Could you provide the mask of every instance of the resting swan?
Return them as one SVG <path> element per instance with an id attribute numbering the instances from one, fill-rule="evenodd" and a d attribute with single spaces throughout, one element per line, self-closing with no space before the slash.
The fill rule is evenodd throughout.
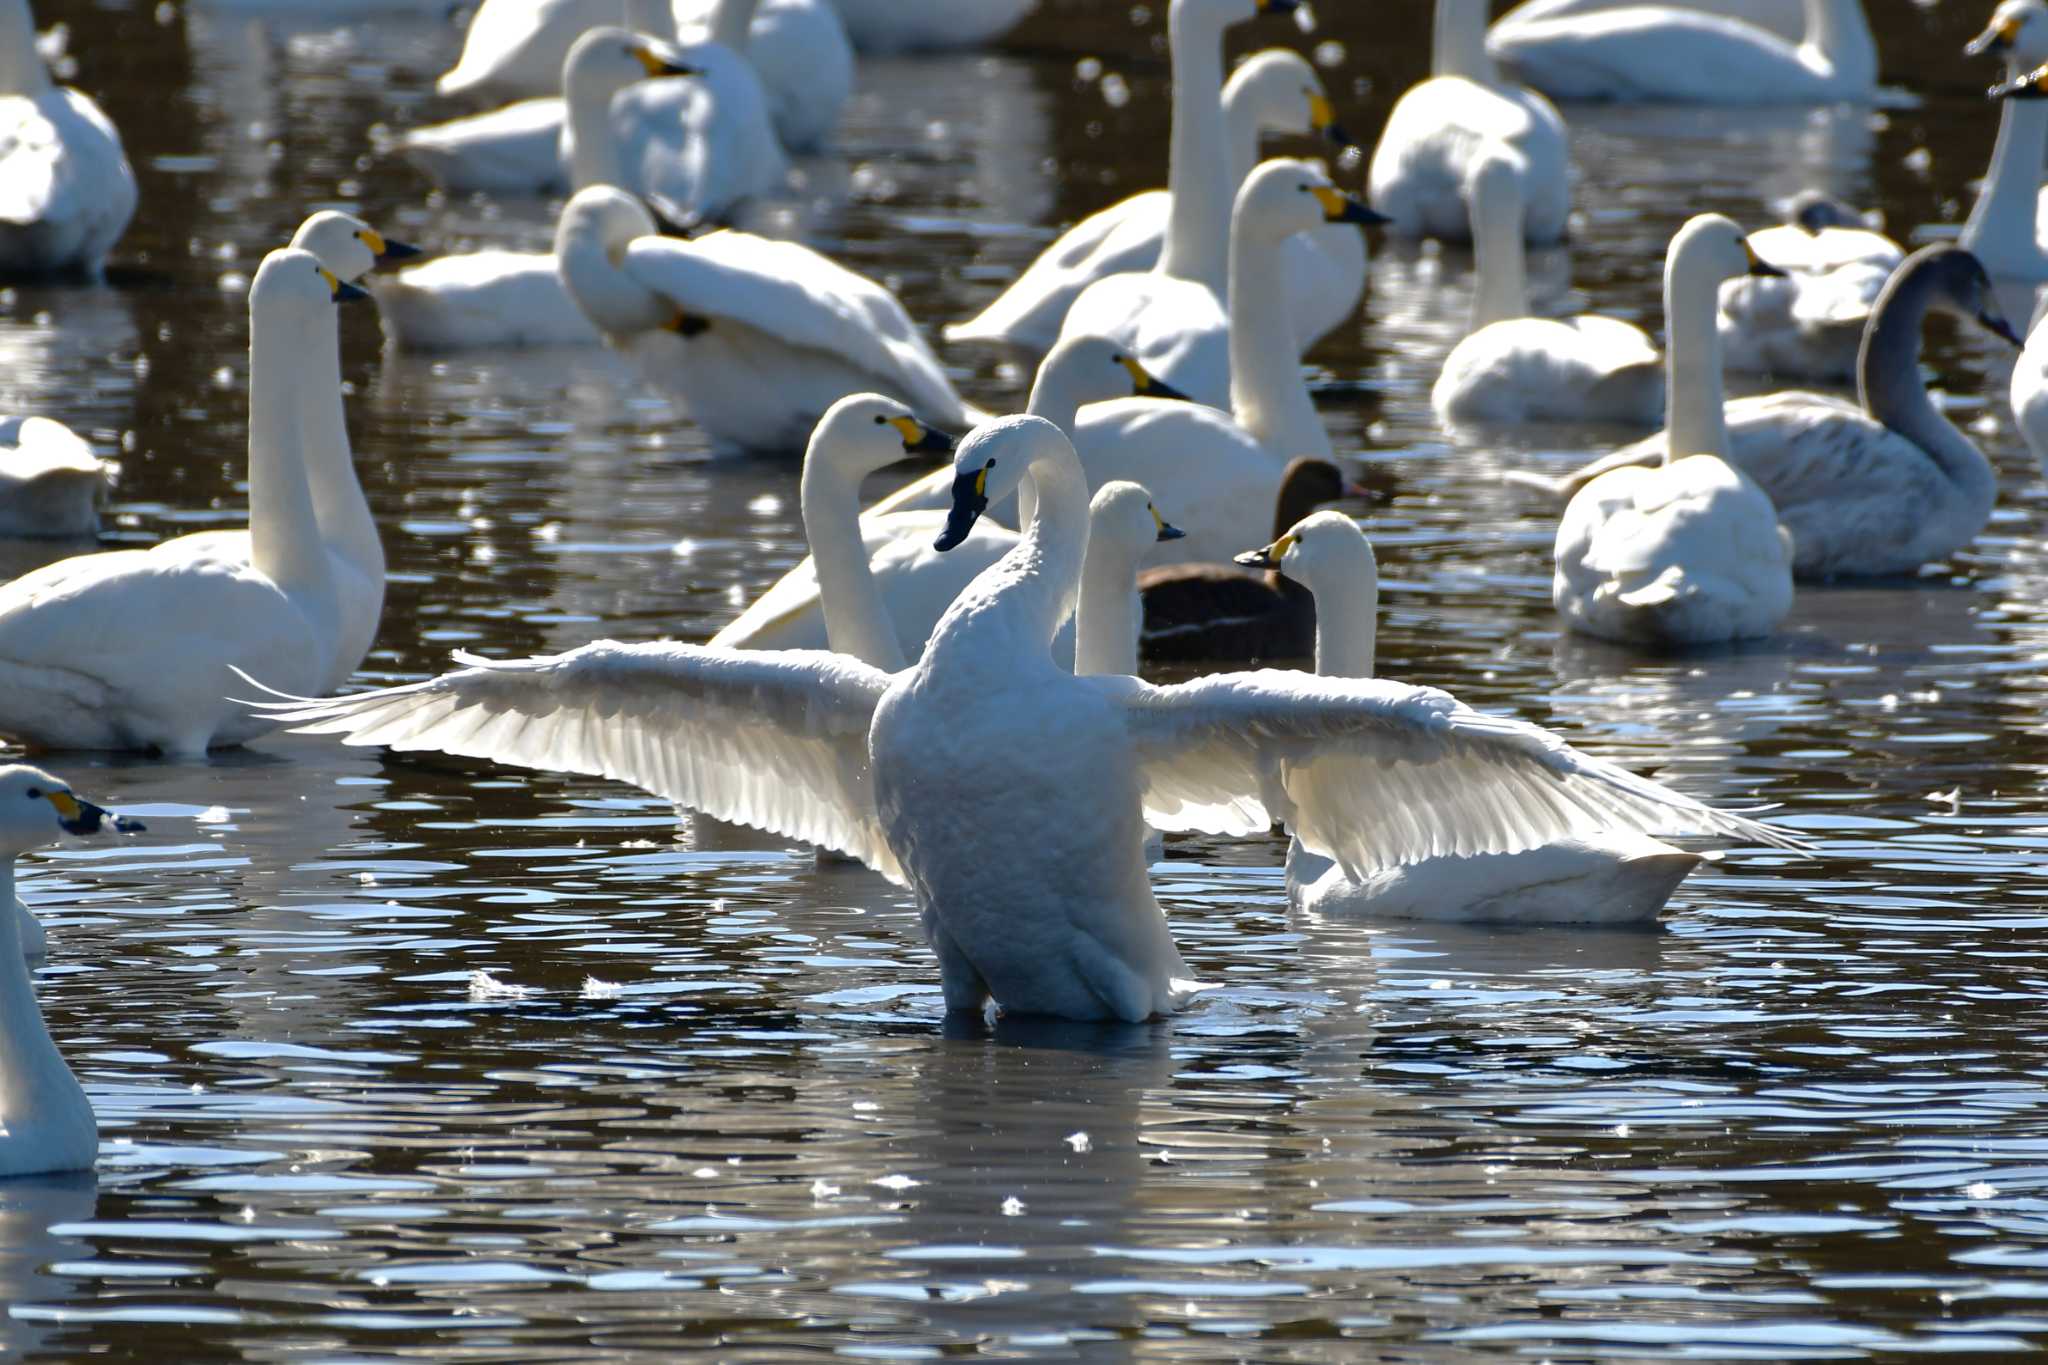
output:
<path id="1" fill-rule="evenodd" d="M 955 431 L 974 424 L 983 414 L 963 402 L 899 303 L 886 289 L 802 245 L 725 229 L 687 242 L 656 235 L 653 220 L 638 200 L 614 187 L 598 186 L 578 191 L 557 224 L 556 259 L 569 295 L 610 344 L 632 358 L 649 380 L 675 395 L 715 445 L 767 452 L 801 450 L 822 412 L 845 394 L 875 390 L 900 399 L 921 415 Z"/>
<path id="2" fill-rule="evenodd" d="M 107 254 L 132 217 L 137 203 L 137 187 L 117 131 L 92 99 L 72 88 L 55 86 L 42 63 L 27 0 L 0 0 L 0 277 L 59 275 L 98 277 Z"/>
<path id="3" fill-rule="evenodd" d="M 87 442 L 62 423 L 38 416 L 0 416 L 0 537 L 67 539 L 94 535 L 99 527 L 98 503 L 108 475 L 108 466 L 93 454 Z"/>
<path id="4" fill-rule="evenodd" d="M 948 341 L 990 341 L 1040 355 L 1052 347 L 1072 301 L 1093 281 L 1118 273 L 1148 271 L 1156 266 L 1174 221 L 1172 189 L 1137 193 L 1093 214 L 1067 230 L 975 318 L 943 329 Z M 1262 133 L 1319 134 L 1341 147 L 1349 147 L 1314 68 L 1297 53 L 1283 48 L 1265 50 L 1243 61 L 1224 85 L 1222 103 L 1228 142 L 1229 192 L 1232 199 L 1257 162 Z M 1363 236 L 1333 225 L 1289 239 L 1283 261 L 1288 307 L 1303 351 L 1350 315 L 1362 292 L 1367 264 Z M 1190 157 L 1189 170 L 1213 163 L 1212 157 Z"/>
<path id="5" fill-rule="evenodd" d="M 1928 397 L 1919 370 L 1921 326 L 1934 306 L 1973 320 L 2016 348 L 2023 344 L 2000 313 L 1989 278 L 1970 252 L 1951 244 L 1934 244 L 1916 251 L 1893 273 L 1870 316 L 1858 360 L 1859 404 L 1816 393 L 1788 391 L 1727 402 L 1728 458 L 1770 497 L 1795 546 L 1794 572 L 1802 579 L 1910 574 L 1927 562 L 1943 560 L 1975 537 L 1988 522 L 1996 497 L 1996 472 L 1977 445 L 1945 418 Z M 1648 463 L 1660 459 L 1666 442 L 1654 436 L 1597 461 L 1566 482 L 1568 489 L 1619 465 Z"/>
<path id="6" fill-rule="evenodd" d="M 211 746 L 237 744 L 270 729 L 268 722 L 227 699 L 236 665 L 273 674 L 308 692 L 331 685 L 343 624 L 332 565 L 315 513 L 307 462 L 317 456 L 309 433 L 339 401 L 333 302 L 366 296 L 329 273 L 311 253 L 286 247 L 267 255 L 250 285 L 249 460 L 251 554 L 246 561 L 221 552 L 214 537 L 198 536 L 196 549 L 174 538 L 148 550 L 111 551 L 59 560 L 0 587 L 0 732 L 35 749 L 152 749 L 171 756 L 197 756 Z"/>
<path id="7" fill-rule="evenodd" d="M 1751 233 L 1748 240 L 1758 255 L 1786 273 L 1776 278 L 1742 277 L 1722 285 L 1718 320 L 1725 366 L 1733 370 L 1830 381 L 1853 378 L 1863 330 L 1885 281 L 1904 258 L 1904 250 L 1882 234 L 1865 227 L 1858 215 L 1818 192 L 1809 191 L 1793 199 L 1789 223 Z"/>
<path id="8" fill-rule="evenodd" d="M 1486 47 L 1495 60 L 1524 82 L 1559 99 L 1728 104 L 1809 104 L 1870 100 L 1876 92 L 1877 52 L 1859 0 L 1805 0 L 1805 30 L 1798 43 L 1742 21 L 1673 4 L 1643 3 L 1548 20 L 1529 20 L 1496 27 Z"/>
<path id="9" fill-rule="evenodd" d="M 893 53 L 979 47 L 1000 37 L 1036 6 L 1038 0 L 832 0 L 856 49 L 864 53 Z"/>
<path id="10" fill-rule="evenodd" d="M 2048 60 L 2048 5 L 2039 0 L 2004 0 L 1994 12 L 1990 25 L 1965 49 L 1970 55 L 1993 54 L 2003 58 L 2007 79 L 1990 93 L 2005 100 L 1990 166 L 1958 243 L 1976 254 L 1995 279 L 2048 280 L 2048 193 L 2041 185 L 2043 160 L 2048 151 L 2048 85 L 2036 68 Z"/>
<path id="11" fill-rule="evenodd" d="M 437 679 L 382 691 L 265 708 L 274 720 L 360 742 L 470 754 L 633 780 L 684 806 L 846 852 L 912 889 L 936 957 L 948 1010 L 981 1010 L 990 998 L 1011 1012 L 1136 1021 L 1173 1009 L 1192 988 L 1142 861 L 1145 828 L 1263 834 L 1278 815 L 1311 847 L 1356 870 L 1441 854 L 1510 851 L 1585 831 L 1627 829 L 1709 833 L 1786 845 L 1787 837 L 1580 754 L 1538 727 L 1474 712 L 1434 689 L 1279 673 L 1221 675 L 1167 688 L 1123 676 L 1073 676 L 1052 661 L 1049 643 L 1074 599 L 1086 543 L 1087 484 L 1071 446 L 1055 425 L 1029 415 L 995 420 L 963 440 L 955 456 L 957 499 L 940 547 L 962 540 L 987 499 L 1004 497 L 1028 474 L 1037 488 L 1039 514 L 1017 546 L 954 601 L 917 664 L 892 676 L 839 654 L 598 643 L 560 656 L 510 662 L 479 660 Z"/>
<path id="12" fill-rule="evenodd" d="M 1523 180 L 1522 232 L 1526 241 L 1545 245 L 1563 238 L 1570 210 L 1569 155 L 1564 124 L 1556 109 L 1541 95 L 1503 81 L 1487 52 L 1485 33 L 1487 0 L 1436 0 L 1432 76 L 1403 93 L 1389 116 L 1368 168 L 1368 197 L 1396 234 L 1465 241 L 1473 236 L 1467 193 L 1471 160 L 1504 146 L 1519 159 Z"/>
<path id="13" fill-rule="evenodd" d="M 1473 217 L 1476 276 L 1471 332 L 1447 355 L 1430 397 L 1441 423 L 1514 423 L 1544 420 L 1655 424 L 1664 410 L 1663 361 L 1647 334 L 1633 324 L 1592 314 L 1561 320 L 1529 316 L 1521 220 L 1526 167 L 1520 156 L 1504 146 L 1469 162 L 1467 195 Z"/>
<path id="14" fill-rule="evenodd" d="M 1778 512 L 1758 485 L 1728 461 L 1729 439 L 1723 407 L 1718 335 L 1711 320 L 1720 281 L 1748 271 L 1767 271 L 1732 221 L 1718 215 L 1699 215 L 1678 230 L 1667 255 L 1663 292 L 1667 332 L 1667 413 L 1663 464 L 1613 469 L 1585 482 L 1564 510 L 1554 545 L 1553 602 L 1571 630 L 1607 639 L 1660 646 L 1696 645 L 1769 635 L 1791 608 L 1793 539 L 1779 524 Z"/>
<path id="15" fill-rule="evenodd" d="M 1655 920 L 1679 883 L 1702 858 L 1639 833 L 1565 839 L 1518 852 L 1431 858 L 1353 878 L 1333 861 L 1291 842 L 1286 863 L 1290 903 L 1319 914 L 1367 914 L 1392 918 L 1513 923 L 1631 923 Z M 1323 677 L 1373 678 L 1376 664 L 1377 565 L 1370 543 L 1351 516 L 1322 510 L 1299 522 L 1269 546 L 1238 556 L 1238 562 L 1284 574 L 1314 595 L 1314 671 Z"/>
<path id="16" fill-rule="evenodd" d="M 1804 30 L 1803 0 L 1682 0 L 1686 8 L 1737 20 L 1797 42 Z M 1580 16 L 1614 9 L 1639 7 L 1644 0 L 1522 0 L 1493 24 L 1494 29 L 1502 29 L 1529 22 Z"/>

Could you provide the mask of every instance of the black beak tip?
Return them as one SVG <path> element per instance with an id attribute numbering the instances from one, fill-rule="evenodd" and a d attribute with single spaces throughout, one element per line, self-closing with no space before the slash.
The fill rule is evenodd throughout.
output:
<path id="1" fill-rule="evenodd" d="M 380 266 L 387 266 L 400 261 L 416 258 L 424 254 L 423 249 L 412 244 L 387 238 L 383 242 L 384 250 L 374 258 Z"/>
<path id="2" fill-rule="evenodd" d="M 1978 320 L 1985 328 L 2017 349 L 2024 349 L 2025 342 L 2015 331 L 2009 322 L 2001 316 L 1980 314 Z"/>
<path id="3" fill-rule="evenodd" d="M 1170 524 L 1162 524 L 1159 528 L 1157 534 L 1157 541 L 1164 542 L 1185 538 L 1186 532 Z"/>
<path id="4" fill-rule="evenodd" d="M 1768 278 L 1781 278 L 1786 276 L 1787 272 L 1781 268 L 1759 260 L 1751 264 L 1747 272 L 1750 276 Z"/>
<path id="5" fill-rule="evenodd" d="M 113 820 L 114 828 L 119 832 L 124 834 L 145 832 L 147 827 L 143 822 L 129 817 L 115 816 Z"/>
<path id="6" fill-rule="evenodd" d="M 1323 136 L 1329 142 L 1342 149 L 1348 149 L 1356 145 L 1355 141 L 1341 125 L 1332 123 L 1323 130 Z"/>
<path id="7" fill-rule="evenodd" d="M 342 303 L 359 301 L 370 297 L 368 291 L 356 285 L 346 282 L 339 282 L 333 296 L 336 303 Z"/>
<path id="8" fill-rule="evenodd" d="M 1189 394 L 1161 381 L 1155 379 L 1145 388 L 1144 397 L 1166 400 L 1188 402 L 1195 401 Z"/>
<path id="9" fill-rule="evenodd" d="M 1233 562 L 1239 565 L 1250 567 L 1263 568 L 1272 567 L 1272 563 L 1264 548 L 1242 552 L 1233 557 Z"/>
<path id="10" fill-rule="evenodd" d="M 906 447 L 906 453 L 942 455 L 952 453 L 957 443 L 957 438 L 949 433 L 934 428 L 926 427 L 920 439 Z"/>
<path id="11" fill-rule="evenodd" d="M 943 553 L 958 547 L 966 539 L 966 532 L 947 525 L 933 543 L 933 548 L 937 551 Z"/>
<path id="12" fill-rule="evenodd" d="M 1386 224 L 1392 220 L 1386 215 L 1381 213 L 1359 200 L 1347 197 L 1346 204 L 1339 221 L 1365 226 Z"/>

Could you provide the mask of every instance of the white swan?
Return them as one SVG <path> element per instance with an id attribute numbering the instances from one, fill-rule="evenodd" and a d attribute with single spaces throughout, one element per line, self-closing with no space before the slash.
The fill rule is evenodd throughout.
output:
<path id="1" fill-rule="evenodd" d="M 42 64 L 27 0 L 0 0 L 0 276 L 99 275 L 106 255 L 132 218 L 137 202 L 136 185 L 117 131 L 92 99 L 72 88 L 55 86 Z"/>
<path id="2" fill-rule="evenodd" d="M 2023 351 L 2016 362 L 2010 382 L 2010 401 L 2016 423 L 2028 446 L 2044 470 L 2048 472 L 2048 313 L 2044 313 L 2034 324 L 2026 339 Z"/>
<path id="3" fill-rule="evenodd" d="M 1172 191 L 1168 189 L 1137 193 L 1091 215 L 1067 230 L 975 318 L 943 329 L 948 341 L 991 341 L 1040 355 L 1052 347 L 1072 301 L 1093 281 L 1118 273 L 1148 271 L 1157 264 L 1172 223 Z M 1296 52 L 1281 48 L 1258 52 L 1238 66 L 1224 86 L 1222 100 L 1229 147 L 1229 184 L 1231 199 L 1257 163 L 1260 137 L 1265 133 L 1320 134 L 1340 146 L 1349 146 L 1314 68 Z M 1283 263 L 1289 308 L 1303 351 L 1352 313 L 1363 290 L 1367 258 L 1363 237 L 1338 226 L 1290 238 Z"/>
<path id="4" fill-rule="evenodd" d="M 50 1036 L 35 998 L 25 958 L 41 956 L 42 929 L 15 895 L 15 861 L 21 854 L 56 841 L 60 833 L 80 835 L 98 832 L 105 822 L 125 831 L 141 829 L 137 822 L 114 819 L 104 810 L 75 796 L 64 781 L 39 768 L 17 764 L 0 768 L 0 942 L 0 1179 L 92 1168 L 98 1151 L 97 1127 L 89 1100 Z"/>
<path id="5" fill-rule="evenodd" d="M 1877 53 L 1860 0 L 1805 0 L 1805 28 L 1797 43 L 1740 20 L 1670 4 L 1642 3 L 1546 20 L 1527 20 L 1496 27 L 1486 46 L 1497 62 L 1528 84 L 1556 98 L 1730 104 L 1807 104 L 1870 100 L 1876 92 Z"/>
<path id="6" fill-rule="evenodd" d="M 271 727 L 225 697 L 233 688 L 232 665 L 293 678 L 304 691 L 328 687 L 342 624 L 330 556 L 322 540 L 309 485 L 307 431 L 338 398 L 339 374 L 333 356 L 334 300 L 366 296 L 335 278 L 309 253 L 288 247 L 268 254 L 250 286 L 249 457 L 251 560 L 167 541 L 149 550 L 114 551 L 62 559 L 0 587 L 0 732 L 34 748 L 149 749 L 184 757 L 248 739 Z"/>
<path id="7" fill-rule="evenodd" d="M 1488 54 L 1485 33 L 1487 0 L 1436 0 L 1432 76 L 1403 93 L 1389 116 L 1368 168 L 1368 197 L 1396 234 L 1462 241 L 1472 237 L 1471 215 L 1465 199 L 1471 160 L 1502 143 L 1520 157 L 1524 177 L 1522 230 L 1527 241 L 1546 245 L 1563 238 L 1570 209 L 1569 155 L 1564 124 L 1556 109 L 1541 95 L 1503 81 Z"/>
<path id="8" fill-rule="evenodd" d="M 1921 325 L 1935 306 L 1972 320 L 2015 347 L 2023 344 L 1999 310 L 1989 278 L 1971 253 L 1952 244 L 1934 244 L 1910 255 L 1887 282 L 1866 327 L 1858 363 L 1859 404 L 1798 390 L 1727 402 L 1728 458 L 1768 495 L 1795 542 L 1794 572 L 1803 579 L 1905 574 L 1947 557 L 1974 538 L 1988 522 L 1996 497 L 1996 472 L 1977 445 L 1943 416 L 1924 390 L 1919 367 Z M 1666 442 L 1655 436 L 1594 463 L 1573 477 L 1575 484 L 1610 467 L 1660 459 Z"/>
<path id="9" fill-rule="evenodd" d="M 1804 32 L 1803 0 L 1682 0 L 1685 8 L 1736 20 L 1767 30 L 1794 41 L 1799 40 Z M 1522 0 L 1494 23 L 1493 28 L 1502 29 L 1529 22 L 1573 17 L 1641 5 L 1644 0 Z"/>
<path id="10" fill-rule="evenodd" d="M 1473 219 L 1476 275 L 1471 332 L 1448 354 L 1430 395 L 1438 419 L 1446 424 L 1540 420 L 1576 420 L 1654 424 L 1663 413 L 1664 383 L 1662 359 L 1646 332 L 1624 321 L 1589 314 L 1563 321 L 1529 316 L 1521 222 L 1526 168 L 1519 155 L 1502 146 L 1469 162 L 1467 195 Z"/>
<path id="11" fill-rule="evenodd" d="M 557 227 L 557 259 L 569 294 L 612 345 L 631 356 L 650 379 L 675 394 L 715 444 L 764 451 L 799 450 L 827 407 L 850 392 L 878 391 L 899 398 L 921 415 L 957 431 L 982 415 L 964 403 L 895 297 L 880 286 L 802 245 L 726 229 L 687 242 L 655 235 L 653 222 L 640 202 L 617 189 L 599 186 L 580 191 L 564 209 Z"/>
<path id="12" fill-rule="evenodd" d="M 1668 365 L 1665 462 L 1652 468 L 1616 468 L 1584 483 L 1564 511 L 1554 545 L 1553 602 L 1572 630 L 1602 638 L 1663 646 L 1702 644 L 1769 635 L 1791 608 L 1793 538 L 1782 529 L 1769 497 L 1727 459 L 1729 447 L 1713 312 L 1720 281 L 1763 266 L 1732 221 L 1718 215 L 1699 215 L 1678 230 L 1667 254 L 1664 284 Z"/>
<path id="13" fill-rule="evenodd" d="M 1173 75 L 1168 184 L 1170 213 L 1161 254 L 1151 270 L 1106 276 L 1085 286 L 1069 306 L 1061 323 L 1060 336 L 1097 335 L 1122 344 L 1155 374 L 1202 402 L 1222 407 L 1229 399 L 1229 362 L 1226 309 L 1232 200 L 1220 90 L 1223 84 L 1222 41 L 1227 30 L 1260 14 L 1292 12 L 1296 0 L 1172 0 L 1167 17 Z"/>
<path id="14" fill-rule="evenodd" d="M 1798 378 L 1845 380 L 1853 377 L 1864 327 L 1886 279 L 1904 258 L 1904 249 L 1826 196 L 1810 191 L 1792 201 L 1792 222 L 1751 233 L 1748 240 L 1758 255 L 1786 273 L 1777 277 L 1743 277 L 1723 283 L 1717 315 L 1727 369 Z"/>
<path id="15" fill-rule="evenodd" d="M 865 53 L 893 53 L 979 47 L 1003 35 L 1036 6 L 1039 0 L 832 0 L 856 49 Z"/>
<path id="16" fill-rule="evenodd" d="M 1052 423 L 1024 416 L 998 419 L 962 441 L 955 459 L 957 499 L 943 544 L 964 538 L 984 501 L 1008 494 L 1027 473 L 1038 488 L 1039 514 L 1018 545 L 953 603 L 917 664 L 893 676 L 837 654 L 602 643 L 549 659 L 483 661 L 424 683 L 323 701 L 288 702 L 265 711 L 286 724 L 405 749 L 439 749 L 634 780 L 689 808 L 842 850 L 914 890 L 950 1010 L 980 1010 L 990 998 L 1012 1012 L 1137 1021 L 1173 1008 L 1192 985 L 1150 887 L 1142 855 L 1146 821 L 1166 829 L 1263 834 L 1280 815 L 1309 847 L 1354 868 L 1399 864 L 1439 853 L 1509 851 L 1595 829 L 1701 832 L 1785 844 L 1787 837 L 1580 754 L 1538 727 L 1474 712 L 1433 689 L 1273 672 L 1221 675 L 1167 688 L 1123 676 L 1073 676 L 1054 663 L 1048 647 L 1075 594 L 1086 541 L 1087 485 L 1071 446 Z"/>
<path id="17" fill-rule="evenodd" d="M 1702 860 L 1699 856 L 1633 832 L 1562 840 L 1519 852 L 1432 858 L 1396 867 L 1375 869 L 1362 880 L 1351 877 L 1333 861 L 1291 842 L 1286 863 L 1290 902 L 1320 914 L 1367 914 L 1393 918 L 1518 923 L 1632 923 L 1655 919 L 1680 881 Z M 1271 545 L 1236 557 L 1241 564 L 1275 570 L 1303 585 L 1314 597 L 1315 673 L 1328 677 L 1374 677 L 1379 577 L 1372 547 L 1354 519 L 1336 511 L 1320 511 L 1299 522 Z"/>
<path id="18" fill-rule="evenodd" d="M 1089 503 L 1089 529 L 1075 608 L 1074 673 L 1082 675 L 1135 675 L 1138 670 L 1138 648 L 1142 625 L 1142 605 L 1136 582 L 1145 556 L 1155 545 L 1180 539 L 1185 534 L 1161 517 L 1146 488 L 1127 481 L 1110 481 L 1096 491 Z"/>
<path id="19" fill-rule="evenodd" d="M 875 425 L 910 421 L 909 410 L 875 395 L 835 403 L 813 433 L 806 454 L 800 489 L 802 515 L 811 552 L 709 641 L 714 646 L 760 649 L 830 648 L 892 671 L 918 656 L 942 613 L 969 581 L 1014 544 L 1016 534 L 984 518 L 968 545 L 943 556 L 930 549 L 946 515 L 943 501 L 918 510 L 880 510 L 861 515 L 858 499 L 862 478 L 916 453 L 951 452 L 950 438 L 894 443 Z M 1158 389 L 1151 377 L 1102 339 L 1082 338 L 1060 344 L 1040 368 L 1026 410 L 1072 431 L 1083 407 Z M 837 596 L 837 620 L 861 622 L 842 629 L 866 635 L 870 620 L 883 623 L 895 646 L 888 651 L 833 631 Z M 950 469 L 941 468 L 932 482 L 950 496 Z"/>
<path id="20" fill-rule="evenodd" d="M 0 416 L 0 537 L 65 539 L 93 535 L 99 527 L 98 503 L 108 475 L 108 466 L 93 454 L 87 442 L 62 423 L 38 416 Z"/>
<path id="21" fill-rule="evenodd" d="M 2043 161 L 2048 152 L 2048 86 L 2036 68 L 2048 61 L 2048 5 L 2039 0 L 2005 0 L 1995 9 L 1990 24 L 1965 50 L 1971 55 L 1990 54 L 2003 58 L 2007 80 L 1992 91 L 2005 100 L 1989 169 L 1958 242 L 1977 255 L 1995 279 L 2048 280 L 2048 191 L 2041 185 Z"/>

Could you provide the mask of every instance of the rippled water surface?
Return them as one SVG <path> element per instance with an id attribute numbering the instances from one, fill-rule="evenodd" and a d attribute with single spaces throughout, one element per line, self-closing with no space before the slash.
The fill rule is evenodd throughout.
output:
<path id="1" fill-rule="evenodd" d="M 1447 440 L 1425 396 L 1469 300 L 1469 256 L 1378 245 L 1363 319 L 1316 353 L 1332 431 L 1395 488 L 1369 522 L 1388 584 L 1385 670 L 1539 722 L 1712 800 L 1776 802 L 1818 857 L 1739 849 L 1683 886 L 1660 933 L 1482 930 L 1314 921 L 1287 912 L 1277 841 L 1172 840 L 1154 879 L 1193 967 L 1220 987 L 1173 1020 L 1131 1028 L 948 1024 L 908 898 L 871 875 L 779 853 L 697 851 L 664 803 L 607 783 L 277 738 L 204 764 L 68 761 L 66 775 L 152 824 L 141 840 L 57 849 L 26 861 L 22 890 L 52 924 L 43 1006 L 101 1115 L 98 1181 L 0 1185 L 0 1346 L 26 1357 L 559 1360 L 850 1356 L 1315 1361 L 1513 1356 L 1828 1359 L 1941 1350 L 2014 1354 L 2048 1343 L 2048 986 L 2043 491 L 2003 403 L 2007 356 L 1936 322 L 1929 371 L 2004 475 L 1999 515 L 1969 552 L 1907 584 L 1807 590 L 1778 640 L 1728 655 L 1662 661 L 1562 638 L 1549 604 L 1547 510 L 1493 482 L 1502 467 L 1567 467 L 1612 434 Z M 430 82 L 459 46 L 442 15 L 42 2 L 39 17 L 71 24 L 80 76 L 123 127 L 145 199 L 108 288 L 0 293 L 0 409 L 39 409 L 128 452 L 108 538 L 136 542 L 242 516 L 243 275 L 313 207 L 339 203 L 432 247 L 546 240 L 550 206 L 446 201 L 372 147 L 374 131 L 439 117 Z M 689 422 L 601 353 L 380 358 L 372 316 L 344 318 L 354 448 L 394 562 L 389 608 L 364 683 L 437 672 L 454 646 L 517 656 L 609 636 L 703 638 L 801 554 L 793 466 L 709 461 Z M 839 143 L 764 220 L 892 283 L 926 326 L 972 312 L 1065 221 L 1163 176 L 1162 13 L 1065 0 L 997 54 L 867 63 Z M 1988 5 L 1871 0 L 1891 90 L 1881 110 L 1748 113 L 1572 110 L 1580 215 L 1573 247 L 1532 263 L 1539 294 L 1655 321 L 1663 240 L 1702 207 L 1760 222 L 1766 200 L 1812 183 L 1887 209 L 1897 232 L 1954 230 L 1996 125 L 1959 50 Z M 1423 4 L 1324 0 L 1321 31 L 1345 123 L 1367 130 L 1425 65 Z M 945 357 L 977 402 L 1015 407 L 1023 376 L 960 348 Z M 1129 84 L 1121 106 L 1075 73 L 1087 55 Z"/>

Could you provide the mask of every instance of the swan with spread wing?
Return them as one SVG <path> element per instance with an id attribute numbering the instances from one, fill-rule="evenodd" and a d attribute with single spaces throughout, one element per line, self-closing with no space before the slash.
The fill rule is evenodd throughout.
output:
<path id="1" fill-rule="evenodd" d="M 1142 852 L 1146 828 L 1260 834 L 1282 819 L 1307 847 L 1356 872 L 1442 854 L 1509 851 L 1592 830 L 1694 833 L 1790 845 L 1788 836 L 1577 752 L 1556 736 L 1524 722 L 1482 714 L 1431 688 L 1285 672 L 1226 674 L 1161 688 L 1124 675 L 1075 677 L 1053 661 L 1050 641 L 1076 595 L 1088 533 L 1088 481 L 1069 441 L 1053 423 L 1026 415 L 986 423 L 956 450 L 954 497 L 939 549 L 962 542 L 985 507 L 1032 477 L 1038 514 L 1017 545 L 954 601 L 916 664 L 892 675 L 828 651 L 734 651 L 679 644 L 595 643 L 561 655 L 514 661 L 464 658 L 465 668 L 423 682 L 340 698 L 268 704 L 266 718 L 359 743 L 463 754 L 622 779 L 706 813 L 848 852 L 915 893 L 950 1010 L 978 1010 L 991 998 L 1008 1011 L 1134 1021 L 1172 1010 L 1194 987 L 1152 892 Z"/>

